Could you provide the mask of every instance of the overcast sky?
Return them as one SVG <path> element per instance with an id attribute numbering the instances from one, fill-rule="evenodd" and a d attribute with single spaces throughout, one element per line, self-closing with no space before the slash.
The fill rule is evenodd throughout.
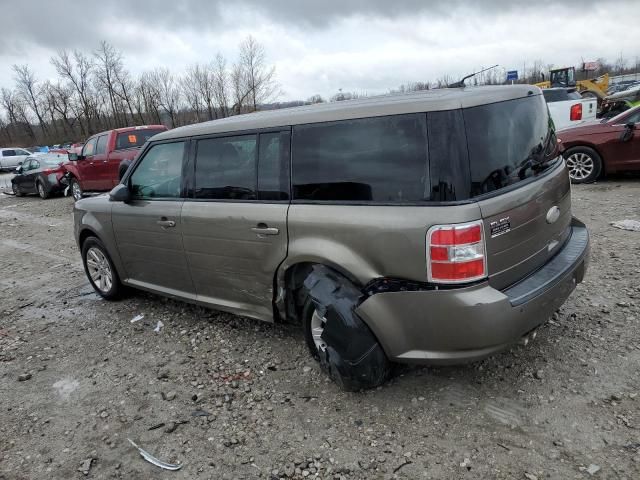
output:
<path id="1" fill-rule="evenodd" d="M 230 62 L 236 58 L 238 43 L 250 33 L 265 47 L 269 61 L 276 65 L 277 77 L 283 91 L 280 100 L 305 99 L 317 93 L 328 97 L 338 90 L 380 93 L 406 82 L 434 80 L 444 75 L 459 76 L 482 66 L 500 64 L 500 68 L 522 70 L 524 62 L 542 59 L 546 64 L 571 65 L 601 57 L 613 60 L 622 54 L 634 65 L 640 52 L 639 0 L 616 1 L 566 0 L 500 0 L 431 2 L 427 0 L 152 0 L 104 0 L 94 1 L 50 0 L 0 0 L 0 86 L 13 87 L 11 64 L 29 63 L 41 79 L 56 77 L 48 59 L 60 48 L 93 51 L 101 40 L 107 40 L 123 52 L 126 66 L 134 74 L 160 65 L 182 73 L 187 65 L 211 60 L 219 50 Z"/>

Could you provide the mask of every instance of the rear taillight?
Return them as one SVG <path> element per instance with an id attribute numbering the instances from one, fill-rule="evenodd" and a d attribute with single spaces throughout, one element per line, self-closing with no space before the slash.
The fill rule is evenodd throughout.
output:
<path id="1" fill-rule="evenodd" d="M 570 111 L 570 120 L 573 121 L 581 120 L 582 118 L 582 105 L 580 102 L 579 104 L 575 104 L 571 106 Z"/>
<path id="2" fill-rule="evenodd" d="M 429 282 L 446 283 L 460 283 L 478 280 L 487 277 L 485 250 L 482 220 L 472 223 L 445 225 L 438 225 L 430 228 L 427 234 L 427 264 L 428 278 Z"/>

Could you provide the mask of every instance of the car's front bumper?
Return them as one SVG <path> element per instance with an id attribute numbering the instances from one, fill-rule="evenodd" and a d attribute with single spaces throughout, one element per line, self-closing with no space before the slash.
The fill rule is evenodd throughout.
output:
<path id="1" fill-rule="evenodd" d="M 583 223 L 573 219 L 570 237 L 560 251 L 540 269 L 504 291 L 495 290 L 486 282 L 462 288 L 388 292 L 371 295 L 356 309 L 356 313 L 368 324 L 382 345 L 390 360 L 408 363 L 431 363 L 450 364 L 478 360 L 512 345 L 549 318 L 565 301 L 578 283 L 584 278 L 589 256 L 589 234 Z"/>

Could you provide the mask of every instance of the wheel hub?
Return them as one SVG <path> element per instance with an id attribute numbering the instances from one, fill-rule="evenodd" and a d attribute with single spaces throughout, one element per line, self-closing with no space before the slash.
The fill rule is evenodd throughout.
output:
<path id="1" fill-rule="evenodd" d="M 592 174 L 594 169 L 594 163 L 592 158 L 587 154 L 580 152 L 578 153 L 574 153 L 567 158 L 566 162 L 569 172 L 570 178 L 577 180 L 583 180 Z"/>
<path id="2" fill-rule="evenodd" d="M 111 289 L 113 282 L 113 274 L 109 263 L 106 257 L 102 251 L 93 247 L 87 251 L 86 258 L 86 262 L 90 277 L 95 285 L 101 292 L 106 293 Z"/>

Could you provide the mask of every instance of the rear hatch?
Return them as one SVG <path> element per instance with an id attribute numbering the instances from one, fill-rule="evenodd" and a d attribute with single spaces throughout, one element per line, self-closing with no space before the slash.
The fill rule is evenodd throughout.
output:
<path id="1" fill-rule="evenodd" d="M 542 266 L 559 251 L 570 233 L 571 213 L 570 182 L 558 150 L 553 124 L 549 119 L 546 103 L 540 94 L 523 98 L 470 108 L 463 110 L 469 156 L 472 195 L 479 204 L 484 223 L 487 265 L 490 283 L 494 288 L 502 289 L 517 282 Z"/>

